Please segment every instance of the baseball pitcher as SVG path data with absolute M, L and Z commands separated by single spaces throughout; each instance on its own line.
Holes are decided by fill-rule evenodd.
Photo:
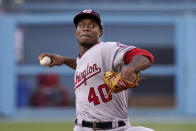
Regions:
M 101 38 L 103 31 L 102 22 L 99 14 L 93 10 L 89 9 L 81 12 L 75 16 L 73 21 L 76 27 L 75 36 L 78 42 L 79 51 L 79 55 L 77 59 L 56 55 L 52 54 L 44 53 L 39 56 L 39 60 L 41 60 L 46 56 L 51 57 L 51 62 L 44 65 L 52 67 L 61 65 L 65 64 L 74 69 L 75 69 L 74 86 L 75 93 L 76 97 L 76 115 L 74 131 L 91 131 L 98 130 L 102 131 L 106 130 L 111 131 L 152 131 L 154 130 L 144 127 L 135 127 L 130 124 L 128 117 L 128 88 L 137 88 L 140 80 L 141 80 L 140 71 L 150 67 L 154 60 L 154 59 L 151 53 L 143 49 L 138 48 L 134 46 L 129 46 L 116 42 L 101 42 L 100 38 Z

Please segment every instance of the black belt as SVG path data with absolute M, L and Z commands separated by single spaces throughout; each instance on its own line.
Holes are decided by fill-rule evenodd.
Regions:
M 104 122 L 96 122 L 84 121 L 83 119 L 82 124 L 82 126 L 85 127 L 92 128 L 96 130 L 101 130 L 102 129 L 107 130 L 112 129 L 112 124 L 113 122 L 112 121 Z M 126 125 L 124 121 L 118 121 L 118 127 L 121 127 Z M 75 123 L 76 125 L 78 121 L 78 120 L 76 118 Z

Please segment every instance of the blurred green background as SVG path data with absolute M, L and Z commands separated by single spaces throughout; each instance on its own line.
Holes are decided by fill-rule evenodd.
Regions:
M 0 123 L 0 130 L 3 131 L 72 131 L 74 126 L 73 123 L 53 123 L 55 122 L 49 123 L 29 123 L 12 123 L 7 122 L 3 123 Z M 178 123 L 174 124 L 170 123 L 161 123 L 157 124 L 153 123 L 134 123 L 133 126 L 143 126 L 151 128 L 155 130 L 156 131 L 195 131 L 196 129 L 196 124 L 182 123 Z

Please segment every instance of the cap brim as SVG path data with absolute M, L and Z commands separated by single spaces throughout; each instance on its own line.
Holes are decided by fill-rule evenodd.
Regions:
M 82 20 L 86 18 L 87 18 L 91 19 L 95 21 L 99 24 L 101 29 L 102 29 L 102 27 L 100 19 L 98 18 L 99 17 L 94 14 L 89 13 L 85 13 L 83 14 L 79 14 L 74 17 L 74 23 L 77 28 L 77 24 Z

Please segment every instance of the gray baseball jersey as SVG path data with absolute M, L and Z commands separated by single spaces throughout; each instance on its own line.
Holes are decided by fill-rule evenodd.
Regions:
M 120 72 L 124 64 L 124 60 L 123 57 L 126 52 L 135 48 L 134 46 L 129 46 L 125 45 L 115 42 L 102 42 L 97 44 L 91 48 L 87 51 L 85 53 L 82 57 L 77 57 L 77 65 L 74 82 L 75 84 L 76 106 L 76 118 L 89 121 L 101 120 L 102 121 L 109 121 L 122 119 L 124 120 L 128 119 L 128 94 L 127 90 L 123 91 L 119 93 L 112 93 L 107 96 L 109 89 L 102 79 L 105 72 L 110 70 Z

